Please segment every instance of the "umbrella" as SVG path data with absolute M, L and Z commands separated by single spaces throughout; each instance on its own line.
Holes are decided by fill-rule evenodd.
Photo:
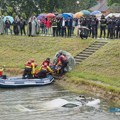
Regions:
M 58 18 L 62 18 L 63 17 L 62 14 L 59 14 L 55 17 Z
M 105 18 L 112 17 L 112 16 L 119 17 L 120 15 L 120 13 L 112 13 L 108 14 Z
M 41 20 L 44 16 L 46 19 L 46 14 L 38 14 L 40 15 L 36 18 L 39 20 Z
M 8 18 L 8 19 L 11 23 L 12 24 L 14 20 L 12 16 L 5 16 L 4 18 L 4 22 L 5 22 L 7 18 Z
M 68 19 L 69 16 L 72 20 L 73 17 L 73 14 L 71 13 L 63 13 L 62 16 L 66 19 Z
M 81 12 L 85 15 L 87 16 L 91 14 L 90 13 L 88 10 L 81 10 L 83 11 L 79 11 Z
M 89 28 L 84 26 L 80 26 L 80 29 L 84 29 L 89 30 Z
M 102 15 L 102 13 L 98 14 L 95 15 L 98 20 L 100 20 Z
M 101 14 L 101 12 L 97 10 L 95 11 L 94 11 L 89 15 L 94 15 Z
M 56 16 L 55 15 L 54 13 L 48 13 L 46 17 L 48 18 L 52 18 Z
M 83 16 L 83 13 L 82 12 L 78 12 L 74 14 L 73 17 L 74 18 L 79 18 Z

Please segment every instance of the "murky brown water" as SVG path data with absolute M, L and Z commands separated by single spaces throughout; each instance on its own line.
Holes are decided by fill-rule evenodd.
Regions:
M 10 89 L 4 90 L 6 89 L 0 89 L 0 120 L 120 120 L 120 116 L 118 116 L 114 114 L 109 112 L 109 107 L 106 103 L 101 100 L 102 101 L 99 108 L 90 107 L 82 106 L 84 107 L 66 108 L 61 107 L 56 109 L 48 109 L 43 107 L 44 103 L 45 103 L 48 101 L 50 101 L 57 98 L 62 98 L 67 100 L 70 101 L 74 100 L 74 99 L 77 95 L 66 90 L 64 90 L 53 84 L 52 85 L 40 87 L 25 88 L 19 89 Z

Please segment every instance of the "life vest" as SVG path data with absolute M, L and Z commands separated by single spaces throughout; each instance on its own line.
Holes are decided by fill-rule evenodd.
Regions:
M 100 20 L 102 21 L 99 21 L 102 23 L 99 25 L 105 27 L 107 24 L 106 18 L 105 20 L 104 18 Z
M 47 66 L 48 66 L 46 62 L 42 65 L 41 69 L 44 70 L 48 71 L 47 70 Z
M 31 68 L 32 67 L 30 62 L 29 62 L 25 64 L 25 68 Z
M 59 56 L 56 64 L 57 66 L 61 66 L 62 64 L 60 57 Z
M 50 62 L 46 60 L 41 64 L 43 65 L 47 64 L 45 65 L 49 66 Z
M 44 70 L 48 72 L 53 73 L 53 70 L 46 64 L 48 63 L 44 63 L 44 65 L 42 65 L 41 70 Z
M 3 74 L 3 68 L 0 68 L 0 78 Z

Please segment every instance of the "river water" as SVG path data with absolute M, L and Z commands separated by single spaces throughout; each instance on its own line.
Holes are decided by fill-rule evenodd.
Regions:
M 45 103 L 55 99 L 60 98 L 70 101 L 73 101 L 77 95 L 78 94 L 72 93 L 62 88 L 61 88 L 54 84 L 52 84 L 48 86 L 38 87 L 15 89 L 0 89 L 0 120 L 120 120 L 120 116 L 109 112 L 109 105 L 107 105 L 107 103 L 102 100 L 101 101 L 100 106 L 96 108 L 92 107 L 85 106 L 79 107 L 69 108 L 59 107 L 55 109 L 54 108 L 44 107 Z

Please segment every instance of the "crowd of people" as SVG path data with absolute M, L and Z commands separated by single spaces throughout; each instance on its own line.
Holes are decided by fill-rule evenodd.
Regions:
M 50 35 L 54 37 L 60 36 L 63 37 L 70 37 L 76 33 L 76 36 L 84 36 L 85 33 L 82 31 L 81 26 L 87 27 L 89 32 L 86 35 L 93 38 L 97 38 L 99 37 L 114 39 L 120 38 L 120 17 L 116 17 L 114 16 L 106 18 L 104 17 L 106 16 L 102 15 L 100 20 L 97 19 L 96 16 L 87 16 L 82 17 L 79 19 L 69 17 L 66 19 L 63 17 L 56 17 L 50 18 L 42 17 L 41 21 L 40 19 L 39 21 L 35 16 L 31 16 L 28 21 L 25 20 L 21 17 L 15 17 L 14 21 L 11 25 L 11 22 L 10 22 L 8 17 L 4 23 L 4 16 L 0 17 L 0 34 L 8 34 L 8 29 L 10 32 L 10 34 L 19 35 L 25 35 L 32 36 L 41 35 L 46 36 Z M 100 27 L 100 36 L 98 33 Z M 13 30 L 12 28 L 11 26 L 13 26 Z M 26 28 L 27 25 L 27 30 Z
M 23 74 L 23 79 L 29 78 L 27 79 L 40 78 L 44 78 L 48 75 L 47 74 L 57 75 L 62 76 L 65 72 L 65 68 L 67 67 L 68 61 L 68 60 L 65 54 L 60 53 L 56 55 L 57 59 L 55 63 L 53 63 L 55 64 L 51 63 L 50 58 L 48 58 L 42 62 L 42 63 L 38 69 L 38 65 L 35 63 L 34 59 L 30 60 L 25 64 L 25 68 Z

